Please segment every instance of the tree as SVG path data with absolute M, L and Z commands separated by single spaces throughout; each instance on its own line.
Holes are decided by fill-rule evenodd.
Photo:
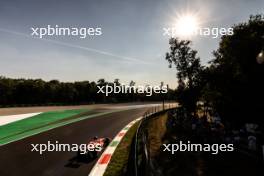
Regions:
M 174 64 L 177 71 L 178 85 L 178 90 L 177 88 L 178 95 L 178 99 L 179 103 L 186 107 L 189 112 L 195 112 L 196 106 L 196 101 L 197 103 L 199 97 L 197 88 L 198 82 L 197 78 L 199 78 L 198 74 L 199 75 L 202 69 L 201 65 L 200 64 L 200 58 L 195 55 L 197 55 L 197 51 L 190 48 L 191 41 L 187 40 L 180 40 L 176 38 L 171 38 L 169 41 L 170 48 L 170 52 L 166 53 L 166 59 L 169 63 L 169 68 L 171 68 L 173 64 Z
M 99 89 L 98 87 L 106 86 L 114 86 L 115 83 L 117 86 L 121 86 L 119 79 L 116 79 L 112 82 L 106 82 L 105 79 L 100 79 L 96 82 L 83 81 L 77 82 L 61 82 L 57 80 L 52 80 L 47 82 L 40 79 L 15 79 L 7 78 L 0 76 L 0 107 L 7 106 L 23 106 L 46 105 L 53 105 L 76 104 L 92 103 L 113 102 L 123 102 L 136 101 L 140 100 L 145 101 L 149 100 L 151 101 L 156 100 L 158 101 L 163 100 L 154 95 L 150 97 L 145 97 L 144 95 L 134 92 L 134 88 L 131 94 L 127 93 L 128 94 L 119 94 L 113 93 L 106 97 L 105 93 L 97 93 Z M 135 86 L 135 82 L 131 81 L 129 86 Z M 167 98 L 171 98 L 168 95 Z
M 207 84 L 203 91 L 204 93 L 204 97 L 213 104 L 216 110 L 224 117 L 230 121 L 235 121 L 236 123 L 263 121 L 260 117 L 263 116 L 264 98 L 264 64 L 257 63 L 256 58 L 260 52 L 264 49 L 264 15 L 254 15 L 256 16 L 251 16 L 248 22 L 243 23 L 233 26 L 234 34 L 230 36 L 223 36 L 220 42 L 219 48 L 214 53 L 214 58 L 212 61 L 210 66 L 207 71 Z

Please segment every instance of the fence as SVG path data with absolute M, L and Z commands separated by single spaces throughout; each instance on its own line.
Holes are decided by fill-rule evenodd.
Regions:
M 134 140 L 134 144 L 131 151 L 133 156 L 130 158 L 130 162 L 129 165 L 130 165 L 128 174 L 126 175 L 141 176 L 145 176 L 149 175 L 152 176 L 156 175 L 155 176 L 159 175 L 155 170 L 155 168 L 151 162 L 149 155 L 149 148 L 147 145 L 148 134 L 145 128 L 146 125 L 150 119 L 158 117 L 161 114 L 166 112 L 167 111 L 176 107 L 176 103 L 172 103 L 174 104 L 164 104 L 161 106 L 157 106 L 153 107 L 148 111 L 145 113 L 140 123 L 135 136 Z

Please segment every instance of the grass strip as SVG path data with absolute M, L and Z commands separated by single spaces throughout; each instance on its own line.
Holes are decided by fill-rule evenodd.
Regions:
M 139 123 L 140 122 L 137 122 L 130 128 L 119 144 L 116 149 L 104 174 L 104 176 L 120 176 L 125 174 L 127 166 L 129 157 L 130 149 L 131 151 L 131 146 L 133 139 L 134 136 L 137 130 Z M 113 141 L 111 145 L 109 146 L 114 145 Z
M 68 118 L 86 111 L 89 111 L 85 109 L 78 109 L 76 110 L 71 110 L 57 111 L 45 112 L 35 116 L 25 119 L 21 120 L 8 124 L 4 125 L 0 127 L 0 142 L 5 139 L 14 136 L 27 132 L 31 131 L 38 128 L 41 128 L 48 125 L 61 120 Z
M 99 113 L 86 116 L 82 116 L 77 118 L 66 118 L 66 119 L 62 121 L 63 120 L 58 120 L 58 122 L 56 123 L 52 123 L 45 126 L 43 126 L 39 128 L 32 129 L 28 131 L 26 131 L 22 133 L 16 134 L 12 136 L 7 137 L 0 139 L 0 145 L 4 145 L 21 139 L 34 135 L 47 131 L 52 129 L 66 125 L 73 123 L 90 118 L 93 118 L 99 116 L 110 114 L 116 112 L 120 112 L 125 110 L 111 110 L 113 111 Z M 3 127 L 0 127 L 0 135 L 1 133 L 1 128 Z
M 148 146 L 150 146 L 149 151 L 150 149 L 150 156 L 152 157 L 158 154 L 159 154 L 161 146 L 162 146 L 163 142 L 162 140 L 167 130 L 166 125 L 168 114 L 167 113 L 163 113 L 156 117 L 149 120 L 147 124 L 146 128 L 148 132 Z

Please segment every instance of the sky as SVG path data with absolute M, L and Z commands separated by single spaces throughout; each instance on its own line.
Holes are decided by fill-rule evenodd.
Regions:
M 164 0 L 73 0 L 0 0 L 0 75 L 13 78 L 40 78 L 46 80 L 57 79 L 61 81 L 81 81 L 85 80 L 96 81 L 101 78 L 112 81 L 118 77 L 122 83 L 128 84 L 132 79 L 138 85 L 159 85 L 161 81 L 172 87 L 176 87 L 177 83 L 175 68 L 169 69 L 164 54 L 169 51 L 168 36 L 163 36 L 164 28 L 175 25 L 175 20 L 179 14 L 195 14 L 201 27 L 231 27 L 235 24 L 247 21 L 251 14 L 264 13 L 264 0 Z M 89 36 L 84 39 L 72 36 L 45 36 L 43 40 L 31 35 L 31 28 L 42 27 L 47 27 L 47 25 L 65 27 L 100 27 L 103 35 L 97 36 Z M 192 47 L 197 50 L 203 66 L 213 58 L 212 51 L 217 49 L 220 39 L 206 36 L 192 36 Z

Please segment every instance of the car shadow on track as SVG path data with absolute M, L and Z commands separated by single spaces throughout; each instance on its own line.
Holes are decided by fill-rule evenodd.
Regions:
M 68 163 L 64 165 L 64 167 L 73 168 L 78 168 L 83 164 L 87 164 L 94 161 L 95 159 L 87 157 L 78 157 L 78 155 L 77 155 L 73 157 L 68 160 Z

